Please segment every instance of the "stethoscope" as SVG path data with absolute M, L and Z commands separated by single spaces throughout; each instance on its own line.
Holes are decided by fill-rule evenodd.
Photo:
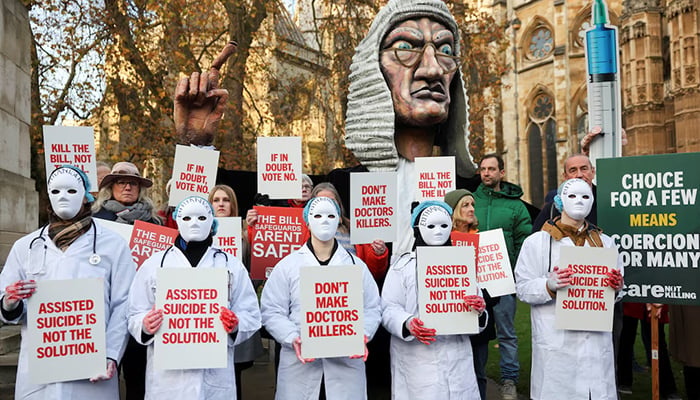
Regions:
M 29 255 L 28 259 L 31 260 L 32 252 L 35 244 L 40 240 L 43 244 L 43 257 L 40 263 L 36 263 L 30 262 L 30 265 L 40 265 L 39 271 L 31 272 L 35 274 L 40 274 L 45 272 L 44 267 L 45 263 L 46 253 L 48 248 L 44 234 L 48 226 L 49 225 L 45 225 L 41 230 L 38 236 L 32 239 L 29 246 Z M 88 259 L 89 264 L 94 265 L 92 266 L 98 265 L 101 261 L 101 257 L 96 251 L 96 239 L 97 235 L 96 228 L 96 224 L 91 220 L 91 225 L 93 232 L 92 255 Z

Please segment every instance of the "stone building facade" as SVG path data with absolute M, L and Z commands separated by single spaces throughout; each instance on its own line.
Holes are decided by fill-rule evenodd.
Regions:
M 563 162 L 568 155 L 580 151 L 579 141 L 588 129 L 585 55 L 583 44 L 584 32 L 590 25 L 592 1 L 496 0 L 492 4 L 475 0 L 473 4 L 493 14 L 506 23 L 511 39 L 511 50 L 504 55 L 513 69 L 504 77 L 499 125 L 494 125 L 490 134 L 503 139 L 486 142 L 503 144 L 486 150 L 503 153 L 506 163 L 507 179 L 523 186 L 526 200 L 541 207 L 546 192 L 558 186 L 562 179 Z M 698 37 L 700 33 L 699 0 L 608 0 L 610 21 L 619 28 L 620 44 L 620 71 L 624 127 L 630 143 L 623 148 L 623 155 L 635 155 L 700 151 L 700 135 L 696 132 L 700 122 L 700 102 Z
M 35 182 L 30 176 L 31 163 L 30 146 L 30 133 L 29 129 L 31 122 L 30 91 L 30 77 L 31 73 L 30 50 L 32 42 L 27 10 L 20 0 L 2 0 L 0 7 L 0 180 L 0 255 L 0 265 L 4 264 L 11 247 L 16 240 L 37 228 L 38 222 L 38 194 L 35 188 Z

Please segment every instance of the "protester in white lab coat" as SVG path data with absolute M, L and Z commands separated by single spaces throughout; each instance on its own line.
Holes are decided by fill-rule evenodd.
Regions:
M 516 265 L 515 272 L 517 294 L 520 300 L 531 305 L 532 345 L 531 398 L 535 400 L 565 399 L 570 400 L 616 400 L 615 369 L 611 332 L 561 330 L 555 328 L 556 290 L 569 286 L 573 275 L 571 269 L 559 265 L 560 251 L 563 246 L 574 246 L 616 248 L 613 240 L 585 220 L 593 205 L 593 196 L 590 185 L 582 179 L 569 179 L 561 185 L 555 198 L 555 205 L 563 215 L 545 223 L 541 231 L 533 234 L 525 240 Z M 622 277 L 622 260 L 618 257 L 619 269 L 608 273 L 609 285 L 617 291 L 617 299 L 621 299 Z
M 71 166 L 62 166 L 52 172 L 47 184 L 50 203 L 49 210 L 49 224 L 17 241 L 13 246 L 0 276 L 0 293 L 2 300 L 0 319 L 6 323 L 21 323 L 22 339 L 16 379 L 15 399 L 119 399 L 119 391 L 116 367 L 124 352 L 128 336 L 126 318 L 128 290 L 134 274 L 135 268 L 128 246 L 124 240 L 114 233 L 94 223 L 91 216 L 91 206 L 94 199 L 90 194 L 90 183 L 83 171 Z M 82 278 L 99 278 L 104 280 L 104 302 L 106 329 L 106 372 L 91 379 L 37 385 L 29 382 L 28 368 L 29 354 L 26 321 L 27 300 L 36 290 L 38 281 L 78 279 Z
M 148 359 L 146 375 L 146 399 L 226 400 L 235 399 L 236 391 L 234 372 L 234 345 L 244 341 L 260 328 L 260 314 L 256 296 L 246 270 L 239 260 L 212 246 L 212 236 L 217 232 L 212 205 L 201 197 L 188 197 L 179 204 L 175 211 L 179 233 L 174 246 L 153 255 L 147 259 L 136 274 L 129 297 L 129 331 L 138 342 L 148 346 Z M 227 268 L 229 278 L 228 307 L 221 310 L 220 320 L 228 334 L 227 367 L 215 369 L 158 370 L 153 366 L 154 346 L 154 336 L 163 323 L 163 311 L 154 308 L 156 287 L 156 273 L 159 268 Z
M 442 201 L 423 201 L 413 211 L 411 221 L 414 231 L 415 240 L 414 251 L 403 255 L 391 266 L 382 291 L 383 325 L 392 334 L 391 348 L 392 398 L 397 400 L 405 399 L 480 400 L 480 395 L 473 366 L 472 353 L 469 335 L 444 335 L 436 336 L 436 331 L 423 323 L 418 317 L 417 275 L 415 246 L 451 246 L 450 235 L 452 228 L 452 208 Z M 486 327 L 488 315 L 485 311 L 485 303 L 481 295 L 468 295 L 464 300 L 472 312 L 480 314 L 479 322 L 480 332 Z
M 363 271 L 364 331 L 367 340 L 371 340 L 381 320 L 381 311 L 378 290 L 372 275 L 363 261 L 347 252 L 334 238 L 340 216 L 340 208 L 334 200 L 324 197 L 317 197 L 308 202 L 304 210 L 304 219 L 311 233 L 311 237 L 302 248 L 281 260 L 274 268 L 264 288 L 261 301 L 263 323 L 267 330 L 282 346 L 276 392 L 276 400 L 318 400 L 320 395 L 329 400 L 342 399 L 367 399 L 364 361 L 368 353 L 351 357 L 341 357 L 310 360 L 301 358 L 300 324 L 302 316 L 300 306 L 299 283 L 300 269 L 307 266 L 355 265 Z M 321 392 L 322 385 L 326 390 Z

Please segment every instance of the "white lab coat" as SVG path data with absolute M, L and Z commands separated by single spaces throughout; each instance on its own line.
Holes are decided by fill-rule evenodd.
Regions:
M 209 247 L 195 268 L 227 268 L 230 274 L 229 299 L 228 308 L 234 312 L 239 320 L 235 342 L 229 335 L 227 351 L 227 367 L 215 369 L 156 370 L 152 361 L 154 349 L 153 343 L 156 336 L 150 337 L 146 342 L 142 341 L 143 318 L 152 308 L 155 302 L 156 280 L 156 272 L 160 267 L 167 268 L 192 268 L 185 255 L 177 247 L 172 247 L 167 250 L 155 253 L 144 262 L 136 274 L 129 297 L 129 309 L 128 316 L 129 330 L 136 341 L 147 346 L 146 399 L 189 400 L 228 400 L 236 398 L 236 388 L 234 370 L 234 345 L 244 342 L 261 327 L 258 302 L 246 269 L 236 257 L 228 256 L 219 249 Z M 217 319 L 214 323 L 222 323 Z
M 418 302 L 416 278 L 416 254 L 412 252 L 401 256 L 389 269 L 382 291 L 382 324 L 392 334 L 390 349 L 391 355 L 392 399 L 400 400 L 421 399 L 467 400 L 480 400 L 480 395 L 473 364 L 472 351 L 469 335 L 440 335 L 435 337 L 435 341 L 428 345 L 423 344 L 410 335 L 404 338 L 403 333 L 404 323 L 409 319 L 418 315 Z M 485 329 L 488 316 L 481 321 L 480 332 Z
M 344 357 L 317 359 L 313 362 L 302 364 L 297 358 L 292 344 L 294 339 L 300 336 L 301 313 L 299 287 L 299 269 L 308 266 L 320 266 L 319 262 L 306 244 L 298 250 L 285 257 L 276 265 L 264 287 L 261 302 L 263 323 L 267 330 L 282 346 L 275 398 L 281 400 L 318 400 L 321 382 L 323 376 L 328 400 L 344 399 L 351 400 L 367 398 L 366 389 L 365 366 L 363 360 Z M 363 270 L 364 334 L 371 340 L 381 321 L 381 310 L 378 289 L 374 280 L 365 263 L 356 256 L 352 256 L 339 245 L 327 266 L 355 265 Z
M 516 289 L 519 300 L 531 305 L 532 346 L 531 391 L 531 398 L 535 400 L 586 400 L 590 398 L 598 400 L 616 400 L 615 368 L 612 336 L 611 332 L 560 330 L 555 328 L 555 310 L 556 300 L 551 298 L 545 287 L 550 267 L 559 266 L 560 250 L 562 246 L 575 246 L 568 236 L 559 241 L 555 240 L 546 232 L 539 231 L 528 237 L 523 244 L 515 269 Z M 605 249 L 617 247 L 609 236 L 600 234 Z M 618 255 L 618 265 L 622 274 L 622 259 Z M 551 246 L 551 264 L 548 259 Z
M 127 243 L 116 234 L 96 224 L 74 241 L 64 252 L 57 248 L 48 235 L 48 229 L 38 230 L 18 240 L 13 246 L 0 276 L 0 293 L 3 297 L 6 287 L 20 280 L 36 280 L 34 281 L 98 278 L 104 279 L 104 302 L 106 329 L 106 356 L 113 359 L 118 363 L 123 355 L 128 337 L 126 319 L 128 291 L 136 269 Z M 15 390 L 15 399 L 119 399 L 118 378 L 116 372 L 111 380 L 92 383 L 87 379 L 40 385 L 30 383 L 28 375 L 28 342 L 25 338 L 27 333 L 26 322 L 27 301 L 23 301 L 24 311 L 18 319 L 8 321 L 0 315 L 3 322 L 12 323 L 22 323 L 21 332 L 22 337 Z M 34 239 L 33 250 L 38 259 L 43 258 L 43 248 L 46 244 L 44 268 L 37 263 L 29 264 L 29 246 Z M 101 258 L 100 264 L 91 265 L 88 260 L 93 253 L 93 238 L 96 252 Z M 37 239 L 41 235 L 44 241 Z

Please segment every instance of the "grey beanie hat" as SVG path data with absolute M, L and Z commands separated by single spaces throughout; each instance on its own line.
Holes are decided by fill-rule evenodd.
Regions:
M 395 116 L 391 92 L 380 69 L 379 53 L 382 41 L 391 28 L 397 24 L 408 19 L 427 17 L 443 23 L 455 36 L 455 55 L 460 53 L 459 31 L 456 21 L 442 0 L 391 0 L 377 14 L 366 36 L 356 48 L 350 70 L 350 79 L 346 119 L 346 147 L 352 151 L 357 159 L 371 171 L 395 171 L 398 165 L 399 156 L 394 142 Z M 451 85 L 451 100 L 448 120 L 440 126 L 443 137 L 439 138 L 442 154 L 455 156 L 457 175 L 468 178 L 476 174 L 476 168 L 468 148 L 469 144 L 468 132 L 468 101 L 461 73 L 458 69 Z

